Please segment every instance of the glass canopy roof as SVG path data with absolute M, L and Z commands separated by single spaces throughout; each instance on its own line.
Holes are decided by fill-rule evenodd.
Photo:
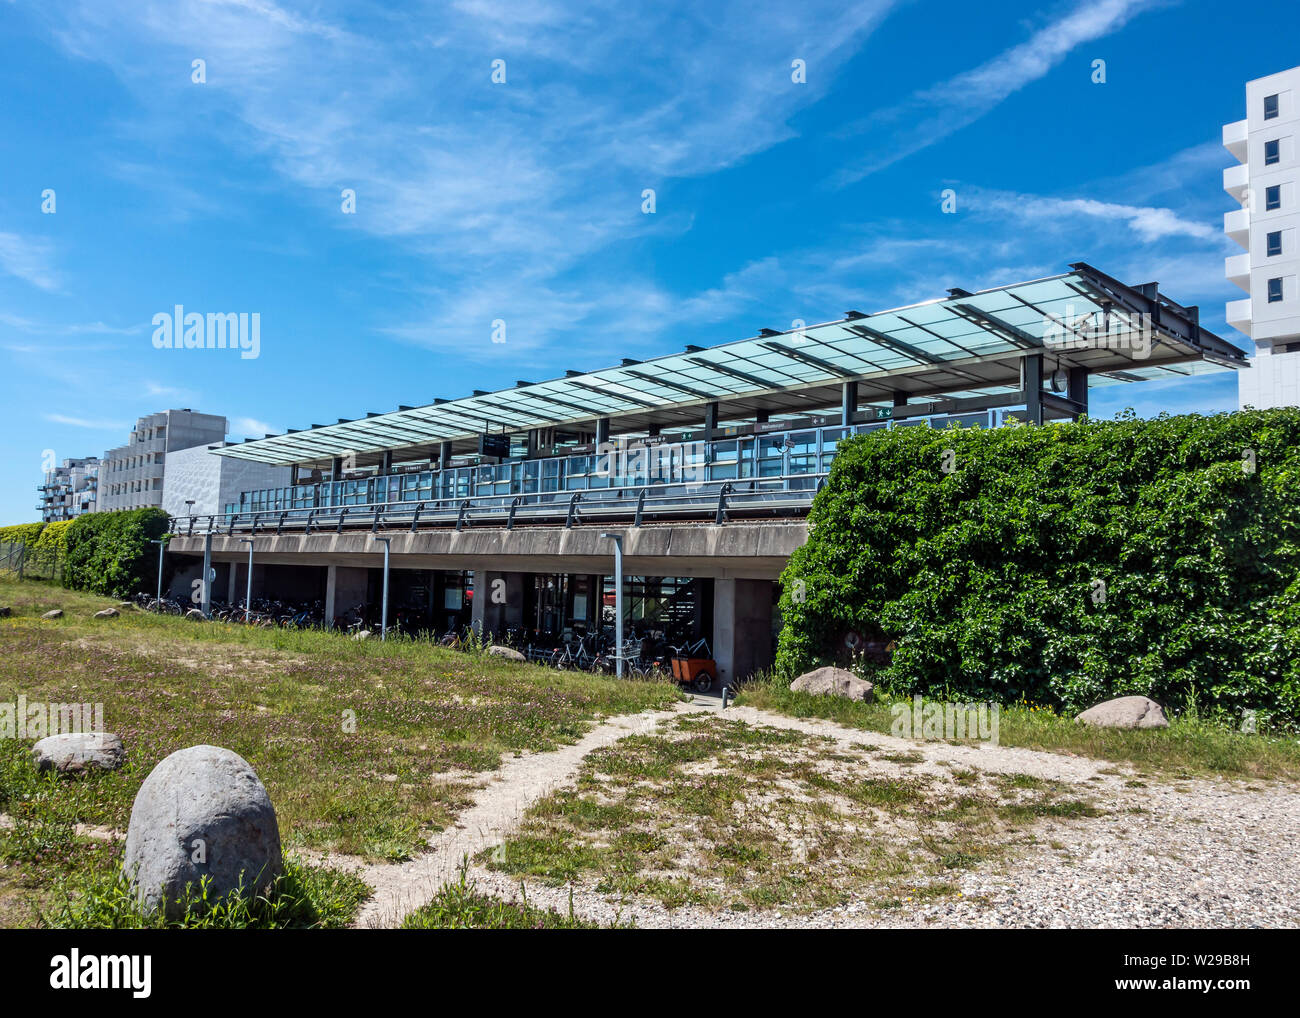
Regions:
M 1019 389 L 1020 358 L 1042 352 L 1060 365 L 1088 367 L 1093 385 L 1204 373 L 1247 366 L 1243 352 L 1198 325 L 1196 309 L 1179 306 L 1158 293 L 1155 284 L 1131 288 L 1081 262 L 1066 274 L 973 293 L 952 289 L 950 297 L 868 315 L 849 311 L 844 319 L 795 331 L 764 330 L 758 337 L 641 361 L 626 359 L 617 366 L 455 399 L 290 432 L 216 449 L 217 454 L 280 465 L 470 439 L 481 433 L 591 423 L 599 417 L 653 420 L 658 413 L 705 404 L 804 394 L 825 407 L 829 388 L 855 380 L 863 405 L 900 389 L 912 395 L 1014 391 Z M 1098 347 L 1060 349 L 1051 343 L 1053 324 L 1103 312 L 1152 316 L 1152 342 L 1147 350 Z M 789 413 L 789 397 L 772 408 Z

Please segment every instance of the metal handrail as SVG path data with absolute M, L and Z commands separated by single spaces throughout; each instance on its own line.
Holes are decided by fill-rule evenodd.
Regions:
M 433 502 L 383 502 L 364 506 L 316 507 L 281 511 L 276 533 L 296 529 L 295 523 L 304 520 L 303 536 L 310 535 L 316 526 L 334 524 L 335 533 L 341 533 L 349 516 L 370 517 L 372 532 L 409 521 L 411 533 L 423 522 L 432 525 L 453 523 L 459 531 L 479 520 L 498 516 L 507 528 L 524 521 L 563 523 L 567 529 L 582 521 L 630 515 L 634 526 L 641 526 L 647 515 L 661 518 L 691 516 L 723 523 L 735 513 L 758 508 L 791 511 L 806 509 L 824 484 L 826 474 L 801 474 L 712 482 L 702 485 L 665 485 L 663 493 L 652 493 L 653 489 L 594 489 L 576 492 L 481 496 L 477 498 L 444 499 Z M 208 517 L 209 533 L 220 526 L 232 534 L 237 520 L 249 513 L 215 514 Z

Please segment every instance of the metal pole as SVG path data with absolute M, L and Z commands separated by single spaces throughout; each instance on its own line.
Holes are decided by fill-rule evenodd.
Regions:
M 624 631 L 622 535 L 606 533 L 601 537 L 614 540 L 614 571 L 616 622 L 615 628 L 616 648 L 616 673 L 621 679 L 624 669 L 623 643 Z
M 253 565 L 254 541 L 251 539 L 240 539 L 240 543 L 247 543 L 249 547 L 248 570 L 246 589 L 246 624 L 250 623 L 251 617 L 251 593 L 252 587 Z M 234 565 L 230 566 L 233 570 Z
M 156 603 L 161 601 L 161 589 L 163 569 L 163 562 L 166 539 L 159 539 L 152 542 L 159 544 L 159 553 L 157 583 L 156 598 Z
M 203 571 L 201 581 L 201 596 L 200 609 L 205 618 L 210 618 L 211 605 L 210 586 L 212 539 L 211 529 L 205 536 L 203 564 Z
M 381 617 L 381 641 L 386 640 L 389 586 L 390 546 L 391 538 L 375 536 L 373 539 L 384 544 L 384 560 Z

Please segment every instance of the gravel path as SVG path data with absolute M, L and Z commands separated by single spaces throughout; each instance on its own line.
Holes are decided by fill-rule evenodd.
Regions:
M 730 707 L 726 718 L 827 737 L 842 745 L 861 745 L 923 757 L 910 770 L 947 776 L 953 766 L 989 772 L 1025 774 L 1078 786 L 1104 813 L 1097 818 L 1040 822 L 1033 828 L 1038 843 L 1007 861 L 952 873 L 961 895 L 886 910 L 859 900 L 813 914 L 776 910 L 737 912 L 686 907 L 670 911 L 653 899 L 622 901 L 578 884 L 572 888 L 574 911 L 583 918 L 655 928 L 1154 927 L 1300 927 L 1300 785 L 1272 781 L 1249 787 L 1241 781 L 1144 778 L 1145 787 L 1131 787 L 1132 772 L 1115 762 L 1016 748 L 904 740 L 812 719 L 799 719 L 746 707 Z M 442 883 L 455 877 L 462 858 L 500 843 L 534 802 L 572 781 L 585 755 L 631 734 L 649 731 L 682 712 L 719 711 L 717 700 L 700 698 L 665 711 L 614 718 L 595 728 L 577 744 L 548 753 L 519 755 L 484 777 L 489 782 L 454 828 L 430 838 L 430 852 L 404 864 L 374 866 L 334 856 L 329 864 L 353 867 L 377 892 L 359 916 L 358 926 L 396 926 L 407 912 L 427 902 Z M 519 879 L 471 864 L 470 874 L 481 890 L 508 899 L 518 898 Z M 528 902 L 568 913 L 571 888 L 527 883 Z
M 653 731 L 659 723 L 686 711 L 703 709 L 697 705 L 683 703 L 666 710 L 614 717 L 593 728 L 578 743 L 545 753 L 524 753 L 506 760 L 499 769 L 478 776 L 487 786 L 475 794 L 473 806 L 461 813 L 454 826 L 429 838 L 429 852 L 399 864 L 363 865 L 345 857 L 329 856 L 329 864 L 353 870 L 374 888 L 374 895 L 363 907 L 354 926 L 367 928 L 399 926 L 405 915 L 429 901 L 441 885 L 456 878 L 463 858 L 500 843 L 531 805 L 572 780 L 586 755 L 628 736 Z

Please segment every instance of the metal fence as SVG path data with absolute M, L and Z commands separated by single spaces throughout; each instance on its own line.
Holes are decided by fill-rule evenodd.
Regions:
M 57 549 L 39 553 L 33 547 L 21 542 L 0 542 L 0 575 L 16 576 L 19 580 L 23 578 L 53 580 L 61 583 L 63 579 L 64 558 Z

